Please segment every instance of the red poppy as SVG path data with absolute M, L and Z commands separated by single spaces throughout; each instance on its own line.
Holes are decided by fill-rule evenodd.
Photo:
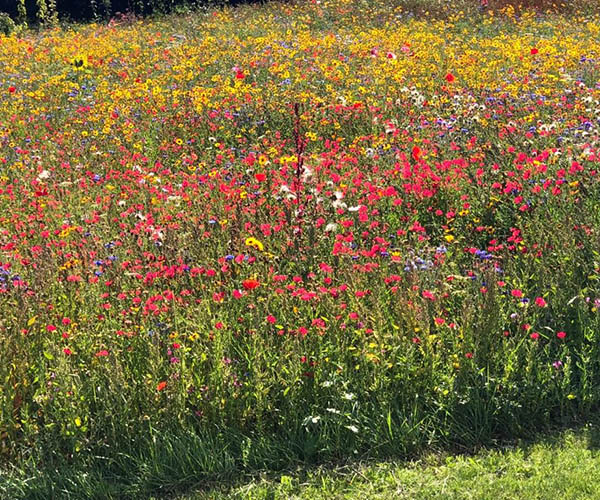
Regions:
M 247 290 L 251 290 L 257 288 L 260 284 L 259 280 L 253 279 L 245 279 L 242 284 L 244 289 Z
M 535 47 L 530 50 L 531 55 L 535 55 L 539 52 L 537 48 L 536 49 Z
M 167 385 L 167 383 L 166 381 L 162 381 L 158 383 L 156 389 L 158 390 L 156 391 L 161 391 L 165 389 Z
M 455 80 L 455 78 L 453 74 L 451 73 L 447 73 L 445 77 L 446 81 L 450 83 L 454 82 Z
M 256 173 L 255 175 L 255 179 L 259 182 L 264 182 L 266 179 L 266 174 L 262 173 Z
M 417 162 L 419 161 L 421 153 L 421 149 L 417 146 L 414 146 L 412 149 L 412 156 L 414 161 Z

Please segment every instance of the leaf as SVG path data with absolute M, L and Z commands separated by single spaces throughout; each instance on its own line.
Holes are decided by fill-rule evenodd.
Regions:
M 74 420 L 76 426 L 79 427 L 80 427 L 82 422 L 81 421 L 80 417 L 76 417 Z
M 44 351 L 43 354 L 46 359 L 50 360 L 54 360 L 54 356 L 50 353 L 46 351 Z

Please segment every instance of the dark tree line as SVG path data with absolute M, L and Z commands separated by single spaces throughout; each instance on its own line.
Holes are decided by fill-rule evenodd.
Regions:
M 133 13 L 137 15 L 146 15 L 158 13 L 168 13 L 178 6 L 187 6 L 192 7 L 208 3 L 208 0 L 0 0 L 0 12 L 4 12 L 17 22 L 40 23 L 44 24 L 53 23 L 61 19 L 70 19 L 78 21 L 109 18 L 118 13 Z

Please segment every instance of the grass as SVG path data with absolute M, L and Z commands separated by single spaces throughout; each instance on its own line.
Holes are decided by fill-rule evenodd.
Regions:
M 189 463 L 187 473 L 189 478 L 185 486 L 167 486 L 159 478 L 155 478 L 158 488 L 143 493 L 138 489 L 131 489 L 107 477 L 99 480 L 98 470 L 90 470 L 76 477 L 64 477 L 63 489 L 54 490 L 54 498 L 90 498 L 107 499 L 136 498 L 182 500 L 252 500 L 293 499 L 336 500 L 361 498 L 376 499 L 451 499 L 504 500 L 561 498 L 567 500 L 592 500 L 600 496 L 600 427 L 596 422 L 579 427 L 538 436 L 535 441 L 522 441 L 482 449 L 470 454 L 457 454 L 427 451 L 411 461 L 381 461 L 350 459 L 338 464 L 297 466 L 290 470 L 257 472 L 239 477 L 230 476 L 218 481 L 198 481 L 194 474 L 198 464 Z M 16 488 L 1 490 L 6 498 L 21 498 Z M 38 492 L 33 487 L 26 498 L 44 498 L 44 489 Z
M 371 500 L 400 499 L 513 500 L 517 499 L 542 500 L 557 498 L 568 500 L 582 500 L 600 498 L 600 457 L 597 425 L 590 425 L 583 429 L 567 431 L 533 443 L 523 443 L 503 448 L 482 450 L 472 455 L 432 454 L 412 462 L 355 463 L 341 467 L 313 468 L 302 469 L 283 474 L 258 476 L 232 485 L 217 486 L 197 492 L 173 497 L 179 500 L 251 500 L 288 499 L 335 500 L 363 498 Z

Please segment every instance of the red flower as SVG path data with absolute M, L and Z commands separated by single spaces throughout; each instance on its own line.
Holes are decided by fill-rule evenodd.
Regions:
M 266 179 L 266 174 L 262 173 L 256 173 L 255 176 L 256 181 L 260 182 L 264 182 Z
M 447 73 L 445 77 L 446 81 L 450 83 L 454 82 L 455 80 L 455 78 L 453 74 L 451 73 Z
M 566 332 L 562 331 L 558 331 L 560 332 L 557 332 L 556 337 L 560 339 L 564 339 L 566 336 Z
M 535 55 L 539 52 L 537 48 L 536 49 L 535 47 L 530 50 L 531 55 Z
M 94 355 L 97 357 L 107 357 L 109 354 L 110 353 L 106 350 L 100 350 Z
M 419 147 L 418 146 L 414 146 L 412 149 L 412 157 L 415 162 L 419 161 L 421 153 L 421 151 Z
M 536 340 L 539 338 L 540 334 L 537 332 L 533 332 L 530 336 L 531 339 Z
M 162 381 L 158 383 L 156 389 L 158 390 L 156 391 L 161 391 L 165 389 L 167 385 L 167 383 L 166 381 Z
M 252 290 L 256 288 L 260 285 L 259 281 L 255 279 L 245 279 L 242 284 L 244 289 L 247 290 Z
M 544 307 L 548 304 L 547 303 L 544 298 L 541 297 L 537 297 L 535 300 L 535 304 L 539 307 Z
M 12 86 L 8 87 L 9 94 L 10 93 L 14 93 L 16 91 L 16 87 Z

